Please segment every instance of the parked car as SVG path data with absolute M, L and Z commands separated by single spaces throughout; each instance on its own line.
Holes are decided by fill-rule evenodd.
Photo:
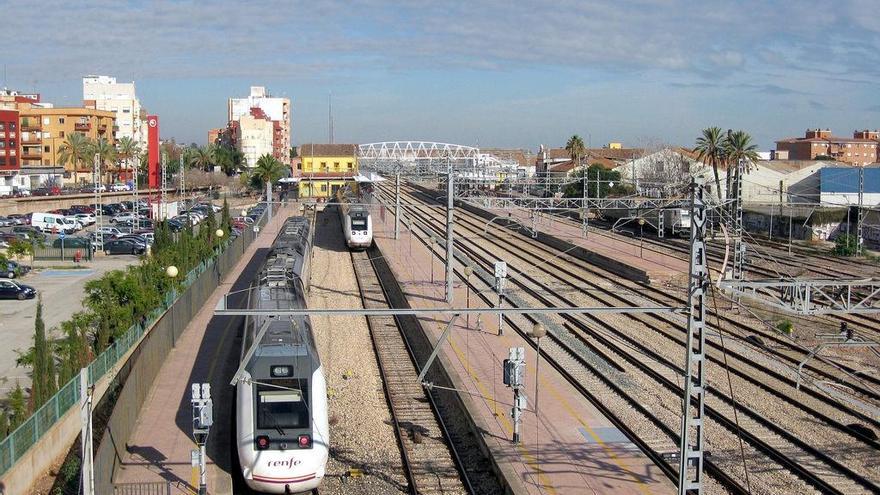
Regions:
M 149 229 L 154 227 L 153 222 L 148 219 L 141 218 L 141 219 L 137 221 L 131 220 L 116 222 L 115 225 L 118 228 L 128 228 L 137 230 L 144 229 Z
M 126 184 L 120 183 L 115 183 L 110 186 L 110 191 L 117 192 L 121 192 L 130 190 L 128 186 Z
M 41 188 L 36 188 L 32 190 L 32 195 L 35 196 L 50 196 L 52 195 L 52 191 L 48 188 L 44 187 L 39 187 Z
M 152 245 L 154 241 L 155 237 L 154 235 L 154 231 L 150 230 L 140 230 L 133 233 L 135 234 L 144 238 L 145 238 L 148 243 Z
M 25 275 L 30 269 L 30 267 L 22 265 L 12 260 L 0 260 L 0 277 L 12 279 Z
M 30 286 L 22 284 L 18 282 L 10 280 L 0 280 L 0 298 L 5 299 L 16 299 L 20 300 L 31 299 L 36 296 L 36 289 Z
M 123 232 L 119 229 L 115 227 L 101 227 L 97 230 L 106 236 L 117 237 L 123 235 Z
M 90 238 L 81 236 L 65 236 L 65 239 L 57 238 L 52 242 L 52 247 L 61 248 L 63 243 L 64 249 L 88 249 L 95 250 Z
M 176 233 L 181 231 L 185 229 L 187 225 L 184 223 L 175 219 L 168 219 L 167 224 L 172 233 Z
M 86 213 L 94 214 L 95 210 L 94 206 L 86 205 L 72 205 L 69 209 L 73 214 Z
M 133 240 L 145 246 L 152 244 L 147 238 L 139 234 L 134 233 L 130 233 L 124 235 L 119 238 L 119 240 L 126 240 L 128 239 Z
M 13 220 L 9 218 L 5 217 L 0 217 L 0 227 L 10 227 L 16 224 L 17 223 Z
M 72 216 L 85 226 L 91 225 L 96 223 L 96 216 L 92 213 L 77 213 Z
M 23 225 L 21 226 L 16 226 L 11 229 L 12 233 L 26 236 L 26 240 L 35 239 L 45 239 L 45 234 L 38 229 L 28 225 Z
M 124 213 L 120 213 L 110 218 L 110 224 L 119 222 L 124 221 L 135 222 L 138 218 L 137 214 L 125 212 Z
M 15 221 L 17 225 L 24 225 L 29 224 L 29 220 L 30 218 L 29 214 L 25 215 L 26 214 L 11 214 L 7 217 Z
M 146 250 L 146 244 L 142 243 L 130 238 L 126 239 L 116 239 L 104 242 L 103 249 L 105 254 L 109 255 L 114 254 L 127 254 L 142 255 Z
M 85 225 L 82 221 L 74 215 L 69 215 L 64 217 L 66 223 L 69 223 L 74 225 L 76 231 L 82 230 Z

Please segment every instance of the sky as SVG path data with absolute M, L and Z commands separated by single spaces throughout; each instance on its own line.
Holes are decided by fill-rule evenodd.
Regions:
M 16 21 L 2 24 L 0 60 L 6 69 L 5 84 L 11 89 L 39 92 L 57 106 L 82 103 L 82 75 L 112 75 L 122 82 L 135 81 L 141 104 L 161 118 L 162 137 L 205 144 L 208 128 L 225 126 L 227 97 L 247 95 L 250 85 L 265 85 L 273 95 L 292 99 L 292 143 L 328 142 L 328 96 L 332 93 L 335 141 L 359 143 L 400 140 L 424 140 L 490 147 L 536 148 L 541 144 L 560 147 L 574 133 L 596 148 L 614 140 L 633 147 L 663 143 L 690 146 L 706 126 L 747 130 L 762 149 L 770 149 L 775 139 L 802 135 L 807 127 L 831 128 L 836 135 L 849 136 L 855 128 L 880 128 L 880 24 L 877 20 L 877 0 L 797 1 L 638 0 L 344 1 L 111 1 L 81 2 L 0 0 L 0 12 Z

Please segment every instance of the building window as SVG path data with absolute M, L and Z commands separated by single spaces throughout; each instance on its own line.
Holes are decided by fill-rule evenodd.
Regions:
M 44 159 L 44 165 L 46 165 L 46 166 L 50 165 L 50 160 L 46 159 L 45 161 Z
M 326 192 L 327 190 L 327 185 L 325 184 L 321 184 L 320 190 L 322 191 L 320 192 Z
M 353 169 L 353 164 L 352 162 L 348 162 L 347 164 L 347 168 L 350 170 Z
M 64 131 L 59 131 L 59 136 L 60 138 L 64 138 L 65 134 Z
M 44 146 L 44 151 L 45 153 L 49 153 L 50 151 L 50 147 L 48 146 Z
M 63 117 L 59 117 L 59 124 L 64 124 L 65 122 L 65 118 Z

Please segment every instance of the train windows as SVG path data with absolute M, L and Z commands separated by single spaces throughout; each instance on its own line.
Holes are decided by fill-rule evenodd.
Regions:
M 310 424 L 308 398 L 308 387 L 307 380 L 291 379 L 272 380 L 272 385 L 257 385 L 257 428 L 270 430 L 292 428 L 308 428 Z
M 352 219 L 351 224 L 351 229 L 354 230 L 367 230 L 367 223 L 365 219 Z

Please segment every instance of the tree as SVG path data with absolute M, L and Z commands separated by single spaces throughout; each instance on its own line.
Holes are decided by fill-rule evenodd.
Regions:
M 201 170 L 210 171 L 214 165 L 215 161 L 215 148 L 212 144 L 207 146 L 192 148 L 187 157 L 186 161 L 190 168 L 200 169 Z
M 586 148 L 582 139 L 579 135 L 572 135 L 567 142 L 565 148 L 569 153 L 572 161 L 574 162 L 576 166 L 581 166 L 581 158 L 585 155 Z
M 221 227 L 228 236 L 232 229 L 232 222 L 228 202 L 224 196 L 222 211 L 221 209 Z
M 847 257 L 856 255 L 858 250 L 858 240 L 857 236 L 845 233 L 837 236 L 835 242 L 834 253 L 839 256 L 845 256 Z
M 33 409 L 35 410 L 47 402 L 56 391 L 54 371 L 54 356 L 51 348 L 46 339 L 45 324 L 42 317 L 43 308 L 41 295 L 38 300 L 35 321 L 34 346 L 34 358 L 32 379 L 33 381 L 31 398 L 33 403 Z
M 284 165 L 271 155 L 266 154 L 259 158 L 255 166 L 251 172 L 251 177 L 255 186 L 259 188 L 263 187 L 268 183 L 274 182 L 281 178 L 284 174 Z
M 215 163 L 227 176 L 231 176 L 243 170 L 245 166 L 244 161 L 244 157 L 241 151 L 230 147 L 222 146 L 215 147 Z
M 16 388 L 11 391 L 7 398 L 7 402 L 10 412 L 10 420 L 9 429 L 13 430 L 23 423 L 27 419 L 29 412 L 27 402 L 24 391 L 21 387 L 19 383 L 16 383 Z
M 719 127 L 710 127 L 703 130 L 701 136 L 697 138 L 694 150 L 698 153 L 698 158 L 703 161 L 708 163 L 712 168 L 714 176 L 718 198 L 721 199 L 720 175 L 718 169 L 719 165 L 724 163 L 726 157 L 725 140 Z
M 75 132 L 67 135 L 64 142 L 59 148 L 58 160 L 63 165 L 72 164 L 74 183 L 78 182 L 77 170 L 79 165 L 87 163 L 90 155 L 91 144 L 89 139 L 83 134 Z
M 129 136 L 123 136 L 117 144 L 116 158 L 121 162 L 128 164 L 134 159 L 139 159 L 141 151 L 140 143 Z
M 99 163 L 104 171 L 106 172 L 106 168 L 109 163 L 114 163 L 116 159 L 116 150 L 114 146 L 110 144 L 108 140 L 104 138 L 100 138 L 93 143 L 90 149 L 90 155 L 97 155 Z
M 739 192 L 742 178 L 739 174 L 750 172 L 753 164 L 759 159 L 757 152 L 757 145 L 753 143 L 749 134 L 741 130 L 736 131 L 728 131 L 727 137 L 724 143 L 724 151 L 728 165 L 728 177 L 730 174 L 729 169 L 734 166 L 734 179 L 732 185 L 732 190 L 728 191 L 729 196 L 733 196 L 734 191 Z M 741 160 L 743 163 L 742 171 L 737 165 Z
M 596 197 L 596 181 L 597 173 L 599 178 L 598 197 L 615 197 L 630 194 L 632 190 L 631 186 L 622 184 L 620 173 L 612 170 L 607 169 L 598 164 L 594 163 L 586 169 L 588 191 L 591 197 Z M 568 175 L 571 182 L 566 185 L 563 191 L 564 197 L 574 197 L 579 198 L 583 196 L 584 176 L 584 167 Z

